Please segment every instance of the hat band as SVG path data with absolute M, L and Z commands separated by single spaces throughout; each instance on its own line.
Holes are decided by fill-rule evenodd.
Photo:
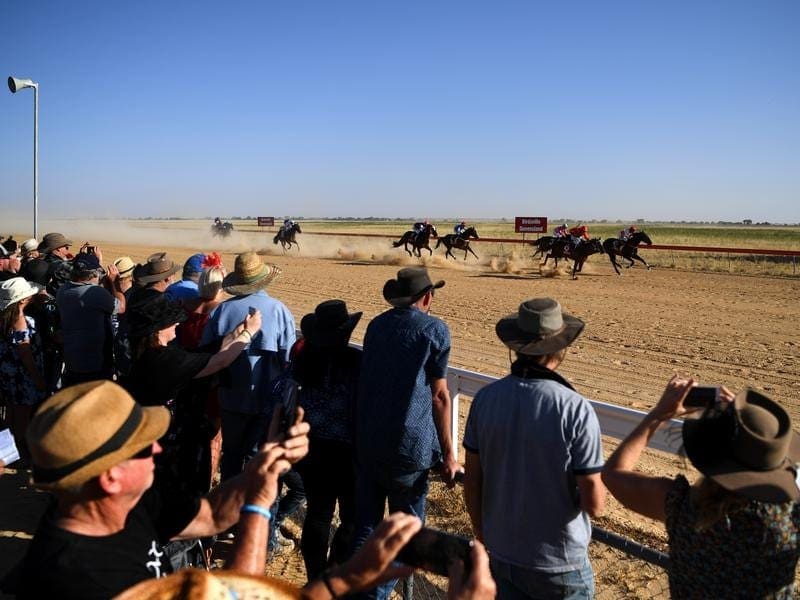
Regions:
M 38 483 L 54 483 L 100 458 L 119 450 L 131 437 L 143 419 L 143 408 L 138 404 L 134 403 L 132 410 L 126 419 L 118 429 L 107 441 L 90 453 L 78 460 L 63 466 L 55 468 L 45 468 L 34 466 L 33 471 L 33 480 Z
M 243 284 L 250 284 L 255 282 L 264 277 L 266 274 L 267 268 L 263 265 L 259 272 L 251 276 L 246 276 L 242 275 L 241 278 Z

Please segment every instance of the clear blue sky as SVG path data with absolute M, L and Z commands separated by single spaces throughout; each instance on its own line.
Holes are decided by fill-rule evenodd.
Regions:
M 800 1 L 551 2 L 379 1 L 138 2 L 5 0 L 0 5 L 0 76 L 30 77 L 40 83 L 40 214 L 47 216 L 269 215 L 462 217 L 571 216 L 577 219 L 736 220 L 800 223 Z M 0 213 L 28 215 L 32 192 L 32 91 L 12 95 L 4 85 L 0 92 Z

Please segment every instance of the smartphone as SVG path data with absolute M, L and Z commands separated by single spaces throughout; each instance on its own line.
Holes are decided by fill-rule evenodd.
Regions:
M 686 397 L 683 402 L 683 406 L 687 408 L 704 408 L 720 401 L 720 386 L 697 386 L 690 389 Z
M 466 577 L 472 569 L 471 552 L 474 545 L 474 541 L 466 537 L 430 528 L 423 527 L 401 550 L 397 556 L 397 560 L 406 565 L 423 569 L 447 577 L 450 565 L 457 560 L 463 561 Z
M 248 312 L 250 316 L 253 316 L 256 312 L 257 309 L 255 307 L 251 306 L 248 308 Z
M 297 411 L 299 396 L 299 392 L 301 387 L 293 378 L 286 379 L 281 402 L 282 408 L 279 432 L 286 435 L 294 423 Z
M 89 254 L 95 254 L 96 252 L 96 246 L 87 246 L 86 251 Z

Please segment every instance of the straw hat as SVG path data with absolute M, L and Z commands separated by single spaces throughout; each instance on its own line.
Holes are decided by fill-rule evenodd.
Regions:
M 50 490 L 59 490 L 81 485 L 114 466 L 132 457 L 165 434 L 170 420 L 169 411 L 163 407 L 141 407 L 121 386 L 109 381 L 94 381 L 65 388 L 44 402 L 37 411 L 28 428 L 27 439 L 33 461 L 33 483 L 38 487 Z
M 181 269 L 181 266 L 174 263 L 169 257 L 166 252 L 159 252 L 150 255 L 145 263 L 138 265 L 135 269 L 133 275 L 136 282 L 141 285 L 161 281 L 174 274 Z
M 496 333 L 502 342 L 511 349 L 521 354 L 535 356 L 550 354 L 556 352 L 569 345 L 579 336 L 584 327 L 583 321 L 562 311 L 561 305 L 555 300 L 550 298 L 536 298 L 523 302 L 520 306 L 518 312 L 500 319 L 496 325 Z
M 341 300 L 329 300 L 319 304 L 315 309 L 314 313 L 306 314 L 301 321 L 301 330 L 304 338 L 314 345 L 321 347 L 329 347 L 347 343 L 353 330 L 363 314 L 362 312 L 348 313 L 346 303 Z
M 398 271 L 396 279 L 389 280 L 384 284 L 383 293 L 385 300 L 394 306 L 402 308 L 409 306 L 418 300 L 428 292 L 434 289 L 439 289 L 445 285 L 445 281 L 439 280 L 434 284 L 431 280 L 425 267 L 406 267 Z
M 223 280 L 222 285 L 223 290 L 229 294 L 238 296 L 247 295 L 266 287 L 281 273 L 281 269 L 275 264 L 265 264 L 255 252 L 250 251 L 238 255 L 235 260 L 234 271 L 226 276 Z
M 294 600 L 300 597 L 299 589 L 287 582 L 267 576 L 258 576 L 223 570 L 209 572 L 197 569 L 184 569 L 171 575 L 156 579 L 147 579 L 116 596 L 114 600 L 229 600 L 234 598 L 238 600 Z
M 72 240 L 67 239 L 62 233 L 47 233 L 43 238 L 38 247 L 39 252 L 45 254 L 62 247 L 67 246 L 72 246 L 73 244 Z
M 35 295 L 44 289 L 44 286 L 34 283 L 28 281 L 22 277 L 14 277 L 0 283 L 0 310 L 4 310 L 11 305 L 24 299 Z
M 116 266 L 119 272 L 119 278 L 125 278 L 132 277 L 136 265 L 133 261 L 129 256 L 124 256 L 113 261 L 114 266 Z

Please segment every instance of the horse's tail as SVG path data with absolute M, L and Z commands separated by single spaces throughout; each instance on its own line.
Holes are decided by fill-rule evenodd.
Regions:
M 277 245 L 279 241 L 279 234 L 276 234 L 273 239 L 273 243 Z
M 433 249 L 438 249 L 441 243 L 443 242 L 444 238 L 437 238 L 437 242 L 435 248 Z
M 392 242 L 392 246 L 396 248 L 397 247 L 401 246 L 403 244 L 403 240 L 402 239 L 396 242 Z

